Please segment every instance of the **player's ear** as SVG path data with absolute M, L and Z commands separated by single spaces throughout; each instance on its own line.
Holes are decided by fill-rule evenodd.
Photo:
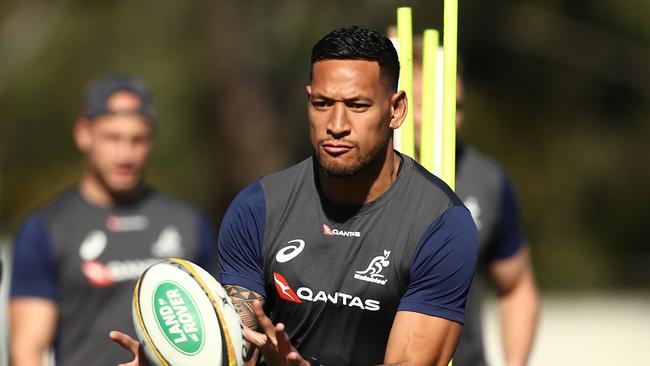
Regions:
M 393 94 L 391 98 L 391 115 L 390 126 L 392 129 L 396 129 L 400 127 L 404 120 L 406 116 L 408 111 L 407 104 L 407 98 L 406 94 L 402 89 Z
M 306 93 L 307 101 L 309 101 L 311 97 L 311 85 L 306 85 L 305 89 Z
M 73 131 L 75 142 L 78 148 L 82 153 L 86 153 L 89 151 L 92 141 L 90 128 L 92 122 L 86 118 L 80 117 L 75 123 L 74 129 Z

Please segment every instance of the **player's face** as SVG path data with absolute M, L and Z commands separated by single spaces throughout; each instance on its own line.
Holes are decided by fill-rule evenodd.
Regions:
M 152 146 L 152 126 L 144 117 L 136 113 L 126 113 L 128 114 L 107 115 L 101 116 L 90 122 L 86 122 L 82 128 L 86 144 L 82 149 L 86 153 L 88 167 L 101 184 L 111 193 L 128 193 L 137 188 L 142 178 Z M 110 97 L 107 103 L 108 111 L 135 111 L 139 106 L 140 101 L 135 95 L 129 92 L 117 92 Z
M 324 60 L 312 64 L 312 82 L 306 89 L 308 98 L 308 117 L 310 124 L 311 141 L 322 170 L 326 175 L 338 177 L 353 176 L 384 155 L 394 128 L 398 128 L 402 121 L 394 118 L 394 106 L 397 100 L 403 101 L 403 94 L 392 92 L 380 75 L 380 69 L 377 62 L 358 60 Z

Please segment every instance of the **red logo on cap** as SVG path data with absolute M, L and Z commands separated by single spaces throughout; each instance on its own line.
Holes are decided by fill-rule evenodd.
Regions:
M 298 303 L 302 303 L 302 302 L 288 284 L 286 280 L 278 273 L 274 272 L 273 274 L 275 283 L 276 290 L 281 298 L 289 301 Z

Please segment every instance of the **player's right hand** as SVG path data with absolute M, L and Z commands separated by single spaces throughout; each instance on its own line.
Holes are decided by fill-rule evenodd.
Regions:
M 128 351 L 133 355 L 134 359 L 127 363 L 122 363 L 117 366 L 149 366 L 148 362 L 142 353 L 139 342 L 134 339 L 128 335 L 124 333 L 117 331 L 111 331 L 108 336 L 116 343 L 123 348 Z
M 252 345 L 259 349 L 263 355 L 266 363 L 273 366 L 310 366 L 309 362 L 303 358 L 291 343 L 289 337 L 285 331 L 284 324 L 280 323 L 274 325 L 270 319 L 265 314 L 261 304 L 257 299 L 253 303 L 253 310 L 257 319 L 260 332 L 254 331 L 247 327 L 244 327 L 244 337 Z

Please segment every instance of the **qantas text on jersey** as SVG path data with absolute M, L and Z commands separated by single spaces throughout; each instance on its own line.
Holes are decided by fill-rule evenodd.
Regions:
M 378 300 L 368 299 L 363 300 L 359 297 L 339 292 L 335 292 L 331 294 L 321 290 L 315 293 L 312 289 L 305 287 L 300 287 L 297 291 L 298 297 L 303 300 L 315 302 L 321 301 L 322 302 L 329 302 L 333 304 L 340 304 L 351 307 L 357 307 L 363 310 L 374 311 L 380 311 L 380 303 Z
M 316 292 L 308 287 L 300 287 L 295 293 L 281 274 L 274 272 L 274 279 L 277 292 L 280 297 L 285 300 L 297 303 L 302 303 L 302 300 L 314 302 L 329 302 L 333 304 L 340 304 L 351 307 L 357 307 L 363 310 L 376 311 L 380 311 L 380 301 L 372 299 L 362 299 L 356 296 L 340 292 L 328 293 L 324 291 L 320 290 Z

